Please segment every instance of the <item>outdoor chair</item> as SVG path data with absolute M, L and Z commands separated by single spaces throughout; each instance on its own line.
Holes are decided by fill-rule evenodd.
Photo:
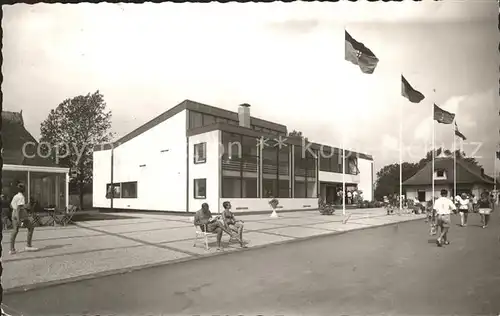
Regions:
M 211 237 L 215 237 L 218 235 L 215 233 L 207 232 L 207 225 L 203 225 L 205 226 L 204 232 L 201 228 L 201 226 L 194 225 L 195 228 L 196 237 L 194 242 L 193 247 L 196 247 L 197 242 L 199 238 L 202 238 L 204 240 L 205 248 L 206 251 L 210 250 L 209 246 L 208 245 L 208 238 Z M 190 221 L 194 224 L 194 217 L 192 217 L 191 216 Z
M 54 225 L 57 224 L 62 225 L 60 226 L 65 226 L 71 223 L 72 219 L 75 214 L 77 210 L 77 207 L 70 204 L 66 210 L 62 212 L 56 210 L 51 213 L 50 213 L 52 217 Z

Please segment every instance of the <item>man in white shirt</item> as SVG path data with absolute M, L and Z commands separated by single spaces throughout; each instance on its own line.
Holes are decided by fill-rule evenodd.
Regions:
M 27 240 L 27 245 L 25 248 L 26 251 L 37 251 L 38 249 L 32 246 L 32 240 L 34 229 L 33 225 L 29 219 L 28 216 L 24 194 L 25 190 L 24 184 L 20 183 L 17 187 L 18 187 L 18 193 L 14 196 L 12 200 L 11 205 L 13 211 L 12 215 L 12 219 L 13 231 L 11 235 L 10 244 L 10 254 L 12 255 L 16 253 L 15 245 L 15 241 L 20 228 L 24 227 L 28 229 Z
M 458 206 L 461 219 L 461 226 L 463 227 L 467 226 L 469 207 L 470 202 L 468 198 L 466 193 L 462 193 L 462 195 L 457 199 L 458 203 Z
M 446 245 L 450 244 L 449 240 L 447 235 L 450 227 L 451 221 L 451 213 L 456 211 L 456 207 L 454 203 L 447 197 L 448 191 L 444 189 L 441 192 L 441 197 L 436 200 L 434 204 L 434 208 L 436 212 L 437 218 L 437 225 L 440 229 L 441 233 L 437 240 L 437 245 L 442 248 L 443 243 Z

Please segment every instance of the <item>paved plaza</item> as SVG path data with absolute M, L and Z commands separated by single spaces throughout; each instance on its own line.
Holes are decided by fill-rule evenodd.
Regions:
M 422 219 L 335 235 L 326 235 L 298 240 L 296 228 L 287 223 L 304 221 L 303 227 L 309 234 L 318 233 L 318 226 L 332 230 L 341 226 L 336 221 L 309 225 L 313 220 L 322 221 L 328 220 L 310 213 L 286 214 L 285 218 L 273 220 L 263 217 L 247 220 L 248 225 L 261 230 L 250 233 L 258 241 L 288 233 L 287 238 L 296 242 L 272 245 L 184 262 L 75 282 L 6 295 L 4 301 L 10 311 L 17 311 L 25 316 L 90 315 L 129 315 L 140 316 L 163 315 L 281 315 L 285 316 L 336 315 L 486 315 L 497 316 L 500 310 L 500 270 L 497 263 L 500 257 L 499 232 L 499 214 L 495 212 L 489 229 L 481 229 L 478 214 L 472 214 L 468 228 L 458 227 L 459 217 L 453 215 L 450 236 L 451 244 L 441 248 L 436 246 L 434 237 L 429 236 L 428 227 Z M 398 220 L 397 216 L 366 217 L 356 214 L 352 223 L 342 227 L 357 228 L 364 224 L 368 226 Z M 133 260 L 135 249 L 149 249 L 149 245 L 136 248 L 128 247 L 121 260 Z M 261 223 L 283 225 L 278 228 L 257 228 Z M 164 256 L 171 250 L 155 248 L 156 256 Z M 180 242 L 170 242 L 168 247 L 185 249 Z M 75 268 L 79 269 L 80 264 L 74 261 Z
M 42 227 L 35 230 L 34 245 L 41 249 L 36 252 L 20 252 L 13 256 L 8 254 L 10 231 L 4 232 L 3 247 L 5 251 L 3 255 L 4 268 L 3 285 L 6 292 L 23 291 L 37 287 L 125 272 L 137 269 L 193 259 L 217 254 L 215 250 L 215 238 L 209 239 L 211 249 L 206 251 L 201 241 L 194 247 L 195 230 L 188 216 L 157 214 L 120 213 L 112 215 L 124 216 L 124 219 L 100 220 L 81 222 L 68 227 Z M 342 222 L 345 218 L 342 213 L 330 216 L 321 216 L 318 211 L 307 211 L 282 213 L 279 218 L 272 218 L 267 214 L 239 216 L 245 223 L 245 239 L 250 241 L 249 249 L 273 244 L 287 242 L 318 236 L 332 234 L 422 218 L 422 215 L 397 215 L 387 216 L 384 209 L 347 210 L 350 217 L 346 224 Z M 242 251 L 237 244 L 228 244 L 228 236 L 223 236 L 223 242 L 226 252 Z M 26 232 L 22 230 L 17 239 L 16 249 L 24 249 Z

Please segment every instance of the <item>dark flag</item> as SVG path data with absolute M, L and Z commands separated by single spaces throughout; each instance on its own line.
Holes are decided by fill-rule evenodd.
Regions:
M 500 151 L 497 151 L 496 154 L 496 156 L 499 160 L 500 158 Z
M 442 109 L 435 104 L 434 105 L 434 120 L 435 120 L 440 123 L 445 124 L 452 124 L 454 120 L 455 116 L 455 114 L 448 112 Z
M 465 142 L 466 138 L 458 129 L 458 127 L 455 121 L 455 135 L 461 138 L 462 138 Z
M 402 85 L 402 96 L 408 99 L 410 102 L 415 103 L 420 103 L 425 97 L 422 93 L 414 89 L 404 77 L 405 76 L 401 75 Z
M 378 59 L 373 52 L 362 43 L 358 42 L 350 36 L 350 34 L 345 30 L 345 60 L 352 62 L 353 64 L 358 65 L 363 73 L 368 74 L 372 74 L 376 67 L 379 60 Z

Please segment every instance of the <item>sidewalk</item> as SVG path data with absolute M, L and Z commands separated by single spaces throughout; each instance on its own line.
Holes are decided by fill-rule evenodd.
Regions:
M 202 241 L 193 248 L 194 236 L 194 229 L 189 217 L 159 214 L 126 214 L 120 213 L 114 215 L 126 217 L 124 219 L 102 220 L 80 222 L 70 227 L 42 227 L 35 230 L 33 245 L 41 249 L 36 252 L 20 252 L 12 257 L 8 252 L 10 232 L 4 232 L 3 247 L 4 251 L 3 256 L 4 271 L 2 281 L 5 292 L 22 291 L 37 287 L 120 273 L 142 268 L 183 261 L 215 254 L 215 238 L 210 239 L 212 249 L 205 251 Z M 317 211 L 305 211 L 280 214 L 280 218 L 270 218 L 269 214 L 237 216 L 245 222 L 244 239 L 250 241 L 248 249 L 324 235 L 337 233 L 424 218 L 424 215 L 397 215 L 387 216 L 384 209 L 359 209 L 346 211 L 350 219 L 344 225 L 342 221 L 346 218 L 340 214 L 323 216 Z M 16 246 L 18 250 L 24 249 L 26 238 L 26 231 L 22 229 L 18 236 Z M 223 236 L 223 242 L 227 252 L 241 251 L 237 244 L 227 245 L 228 236 Z

